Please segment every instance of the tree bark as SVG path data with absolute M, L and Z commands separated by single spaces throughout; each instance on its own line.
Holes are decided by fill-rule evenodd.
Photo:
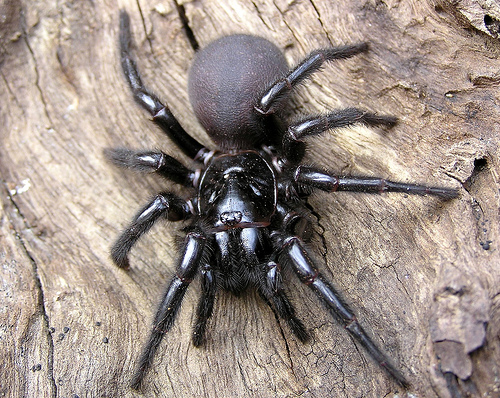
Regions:
M 369 175 L 405 182 L 460 188 L 460 198 L 445 202 L 432 197 L 343 193 L 315 195 L 310 201 L 317 213 L 316 235 L 312 247 L 319 266 L 355 310 L 363 326 L 412 383 L 409 392 L 424 397 L 451 397 L 454 390 L 474 396 L 493 396 L 498 389 L 500 354 L 499 154 L 500 10 L 498 3 L 483 1 L 284 1 L 162 1 L 78 2 L 5 0 L 0 3 L 0 122 L 0 175 L 2 184 L 0 230 L 1 293 L 0 318 L 0 396 L 17 397 L 136 396 L 128 385 L 156 307 L 173 272 L 181 224 L 159 224 L 132 249 L 130 271 L 119 270 L 109 259 L 109 248 L 136 211 L 157 191 L 168 189 L 188 198 L 189 192 L 150 176 L 132 175 L 109 165 L 102 153 L 103 147 L 160 148 L 186 164 L 191 164 L 151 122 L 133 100 L 122 74 L 117 47 L 119 6 L 130 13 L 135 39 L 135 54 L 145 83 L 166 102 L 187 131 L 210 148 L 215 147 L 194 117 L 187 95 L 187 76 L 194 52 L 188 29 L 202 47 L 218 37 L 232 33 L 249 33 L 264 36 L 281 48 L 292 66 L 316 48 L 368 41 L 371 51 L 351 59 L 330 64 L 298 90 L 292 104 L 294 116 L 320 113 L 335 108 L 354 106 L 399 117 L 399 124 L 391 130 L 361 127 L 338 130 L 308 141 L 308 161 L 345 175 Z M 306 287 L 287 275 L 288 290 L 299 314 L 314 337 L 306 344 L 299 343 L 252 291 L 239 298 L 220 292 L 204 348 L 194 348 L 189 340 L 200 287 L 193 281 L 175 325 L 166 336 L 142 392 L 146 396 L 268 397 L 385 396 L 403 391 L 349 336 Z

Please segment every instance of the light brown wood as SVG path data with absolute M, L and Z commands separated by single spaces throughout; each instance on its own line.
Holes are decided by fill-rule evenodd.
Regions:
M 458 387 L 474 396 L 498 394 L 500 309 L 499 200 L 499 121 L 500 44 L 494 33 L 500 16 L 497 3 L 481 8 L 475 2 L 427 1 L 208 1 L 183 1 L 191 29 L 201 46 L 225 34 L 241 32 L 259 34 L 279 45 L 292 65 L 315 48 L 369 40 L 370 53 L 330 65 L 299 90 L 293 103 L 295 115 L 323 112 L 333 108 L 355 106 L 400 117 L 400 123 L 390 131 L 362 127 L 341 130 L 310 141 L 308 160 L 344 174 L 379 176 L 395 180 L 461 188 L 460 198 L 446 203 L 430 197 L 408 197 L 404 195 L 318 194 L 311 201 L 319 216 L 314 251 L 322 269 L 356 310 L 361 323 L 413 384 L 409 391 L 420 397 L 450 397 L 435 351 L 440 352 L 442 368 L 470 379 Z M 0 231 L 0 356 L 0 395 L 11 397 L 136 396 L 127 385 L 159 299 L 172 273 L 179 225 L 160 224 L 132 250 L 130 272 L 117 269 L 109 259 L 109 247 L 139 207 L 159 189 L 182 190 L 154 178 L 128 174 L 108 164 L 101 153 L 104 147 L 159 148 L 189 164 L 133 101 L 122 75 L 117 51 L 118 9 L 124 7 L 131 14 L 139 66 L 146 83 L 167 102 L 186 130 L 205 144 L 214 147 L 193 116 L 187 96 L 187 73 L 194 54 L 173 1 L 70 2 L 6 0 L 0 3 L 0 173 L 2 181 Z M 145 383 L 144 396 L 268 397 L 389 396 L 401 391 L 331 317 L 312 294 L 290 276 L 291 297 L 314 338 L 304 345 L 297 341 L 253 292 L 238 298 L 220 293 L 205 348 L 195 349 L 189 340 L 199 288 L 196 281 L 187 295 L 175 327 L 166 337 L 154 366 Z M 449 366 L 451 356 L 460 355 L 463 366 Z

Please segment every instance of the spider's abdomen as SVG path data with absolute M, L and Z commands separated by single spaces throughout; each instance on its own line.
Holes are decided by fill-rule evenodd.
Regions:
M 216 157 L 202 175 L 199 188 L 199 195 L 197 199 L 199 214 L 203 215 L 205 222 L 212 226 L 212 232 L 218 232 L 238 228 L 266 227 L 270 224 L 270 220 L 276 209 L 277 197 L 277 184 L 273 169 L 261 155 L 253 151 L 246 151 L 235 154 L 227 154 Z
M 195 113 L 201 124 L 218 145 L 227 148 L 251 148 L 260 142 L 264 128 L 264 119 L 254 108 L 259 98 L 270 84 L 283 77 L 288 70 L 288 65 L 280 49 L 266 39 L 254 36 L 240 34 L 223 37 L 213 42 L 197 53 L 191 68 L 189 76 L 189 97 Z

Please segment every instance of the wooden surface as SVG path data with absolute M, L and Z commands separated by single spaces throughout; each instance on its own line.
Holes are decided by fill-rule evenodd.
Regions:
M 391 131 L 363 128 L 341 130 L 310 141 L 309 160 L 344 174 L 366 175 L 461 188 L 460 198 L 447 203 L 428 197 L 408 197 L 404 195 L 318 194 L 311 201 L 319 216 L 314 248 L 319 265 L 357 312 L 362 324 L 413 383 L 408 392 L 419 397 L 450 397 L 455 377 L 445 380 L 439 368 L 467 379 L 456 387 L 475 396 L 498 397 L 500 312 L 499 197 L 500 44 L 496 35 L 500 13 L 498 3 L 465 1 L 265 1 L 241 2 L 223 1 L 183 1 L 190 27 L 201 46 L 222 35 L 239 32 L 259 34 L 275 42 L 293 65 L 314 48 L 363 41 L 371 42 L 371 51 L 354 59 L 330 65 L 299 90 L 293 103 L 295 114 L 308 114 L 351 105 L 397 116 L 401 122 Z M 109 259 L 109 247 L 124 226 L 150 196 L 166 186 L 178 193 L 179 188 L 154 178 L 128 174 L 107 163 L 101 151 L 104 147 L 160 148 L 188 163 L 133 101 L 122 76 L 117 53 L 118 8 L 126 8 L 131 15 L 140 66 L 145 82 L 166 101 L 186 129 L 202 142 L 213 146 L 192 115 L 187 96 L 187 73 L 194 54 L 173 1 L 106 1 L 84 2 L 3 0 L 0 4 L 0 174 L 1 178 L 0 253 L 0 397 L 135 397 L 127 385 L 159 299 L 171 275 L 179 225 L 160 224 L 132 250 L 130 272 L 117 269 Z M 402 392 L 330 316 L 308 290 L 289 278 L 296 309 L 313 334 L 311 343 L 300 344 L 253 292 L 238 298 L 222 293 L 210 324 L 206 348 L 195 349 L 189 340 L 199 287 L 196 281 L 188 293 L 175 327 L 166 337 L 154 367 L 146 379 L 145 396 L 154 397 L 328 397 L 383 397 Z

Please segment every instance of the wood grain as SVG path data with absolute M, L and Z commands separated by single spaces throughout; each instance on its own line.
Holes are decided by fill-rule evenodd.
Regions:
M 494 30 L 499 18 L 498 3 L 479 8 L 475 2 L 366 0 L 349 2 L 287 0 L 240 2 L 203 0 L 179 2 L 201 47 L 226 33 L 251 33 L 264 36 L 282 48 L 291 65 L 316 48 L 369 40 L 372 49 L 365 55 L 327 66 L 296 94 L 293 104 L 294 115 L 317 113 L 350 105 L 397 116 L 401 122 L 390 131 L 360 127 L 333 132 L 310 142 L 308 160 L 344 174 L 365 175 L 461 188 L 460 198 L 446 203 L 430 197 L 407 197 L 403 195 L 317 194 L 311 201 L 319 216 L 314 247 L 319 265 L 357 311 L 362 324 L 411 381 L 410 393 L 427 397 L 450 397 L 450 385 L 478 397 L 498 394 L 500 350 L 499 160 L 499 121 L 500 44 Z M 109 246 L 139 207 L 159 189 L 181 190 L 154 178 L 128 174 L 107 163 L 101 151 L 106 147 L 159 148 L 188 164 L 188 160 L 158 131 L 132 99 L 121 73 L 117 50 L 118 8 L 126 8 L 131 16 L 140 68 L 145 82 L 167 102 L 186 130 L 206 145 L 212 144 L 193 116 L 186 90 L 188 70 L 194 54 L 174 1 L 71 2 L 3 0 L 0 4 L 0 166 L 2 209 L 0 220 L 0 355 L 0 397 L 135 397 L 127 385 L 157 304 L 172 273 L 180 225 L 160 224 L 132 250 L 130 272 L 117 269 L 109 259 Z M 220 293 L 205 348 L 195 349 L 189 340 L 199 288 L 196 280 L 188 293 L 175 327 L 166 338 L 154 367 L 146 379 L 145 397 L 263 397 L 390 396 L 402 391 L 339 326 L 307 290 L 289 278 L 296 309 L 313 334 L 312 342 L 303 345 L 277 323 L 272 313 L 252 291 L 240 298 Z M 442 375 L 435 348 L 445 357 L 452 354 L 439 343 L 450 340 L 470 348 L 469 330 L 479 333 L 480 347 L 461 355 L 472 364 L 467 381 Z M 468 297 L 478 300 L 481 316 L 476 315 Z M 480 335 L 487 323 L 485 341 Z

